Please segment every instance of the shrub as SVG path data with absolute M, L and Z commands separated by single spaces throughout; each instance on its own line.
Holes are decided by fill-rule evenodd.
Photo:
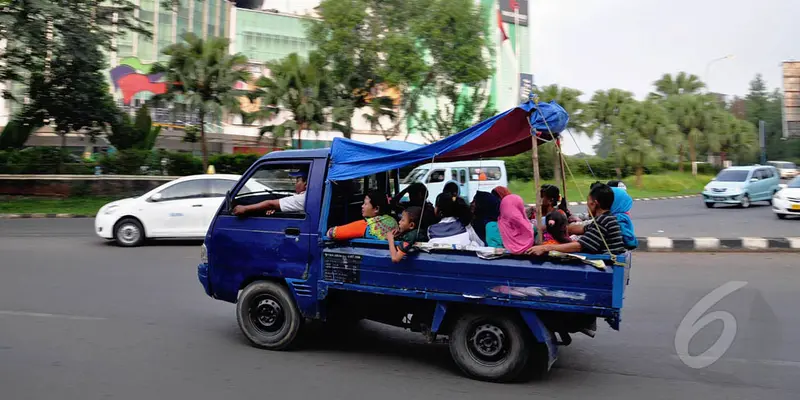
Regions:
M 168 174 L 174 176 L 181 176 L 199 174 L 204 173 L 201 159 L 189 153 L 167 153 L 167 160 L 168 158 L 167 168 Z
M 261 157 L 256 154 L 219 154 L 211 157 L 209 163 L 214 166 L 217 173 L 236 174 L 241 175 L 253 164 Z

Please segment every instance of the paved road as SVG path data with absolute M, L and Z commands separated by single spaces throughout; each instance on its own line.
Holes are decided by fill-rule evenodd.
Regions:
M 732 206 L 718 206 L 712 209 L 707 209 L 700 197 L 685 199 L 641 201 L 636 201 L 631 212 L 637 236 L 692 237 L 720 237 L 725 238 L 748 237 L 800 237 L 800 218 L 781 220 L 777 219 L 769 205 L 765 202 L 754 203 L 749 209 L 743 209 Z M 570 207 L 579 212 L 585 212 L 585 206 Z
M 199 254 L 197 244 L 167 243 L 134 249 L 115 248 L 93 238 L 80 221 L 50 221 L 39 226 L 0 221 L 0 389 L 2 399 L 216 399 L 266 398 L 289 399 L 515 399 L 585 399 L 589 398 L 648 399 L 702 398 L 707 399 L 797 399 L 800 392 L 800 302 L 800 265 L 796 255 L 719 255 L 637 254 L 620 333 L 601 326 L 596 339 L 581 337 L 563 351 L 552 372 L 546 380 L 512 385 L 487 384 L 463 378 L 451 362 L 445 345 L 425 345 L 419 336 L 376 324 L 365 324 L 348 342 L 330 342 L 318 337 L 296 352 L 268 352 L 249 347 L 237 328 L 233 305 L 206 298 L 196 278 L 195 269 Z M 745 281 L 749 284 L 722 300 L 714 309 L 731 311 L 739 325 L 733 345 L 720 361 L 705 369 L 693 370 L 679 361 L 673 343 L 677 326 L 690 308 L 707 293 L 728 281 Z M 700 354 L 718 338 L 723 325 L 717 321 L 705 328 L 691 341 L 690 354 Z

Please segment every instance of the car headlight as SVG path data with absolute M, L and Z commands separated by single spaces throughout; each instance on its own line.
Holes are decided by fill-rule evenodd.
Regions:
M 774 194 L 774 198 L 779 200 L 783 200 L 783 197 L 781 191 L 779 191 Z
M 110 215 L 115 213 L 119 208 L 119 206 L 117 205 L 112 205 L 107 207 L 106 207 L 103 212 L 106 215 Z
M 207 264 L 208 263 L 207 248 L 205 244 L 202 244 L 201 249 L 201 263 Z

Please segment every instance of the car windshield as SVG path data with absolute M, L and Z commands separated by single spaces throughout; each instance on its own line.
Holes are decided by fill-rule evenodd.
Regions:
M 788 188 L 800 188 L 800 177 L 797 177 L 788 182 L 787 187 Z
M 745 170 L 723 170 L 716 176 L 715 180 L 721 182 L 744 182 L 747 178 L 749 171 Z
M 421 181 L 427 173 L 429 169 L 422 168 L 418 168 L 413 170 L 403 179 L 401 183 L 405 184 L 409 184 Z

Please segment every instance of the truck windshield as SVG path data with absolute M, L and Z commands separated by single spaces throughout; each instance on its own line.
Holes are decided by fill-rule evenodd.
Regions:
M 429 169 L 422 168 L 418 168 L 413 170 L 403 179 L 401 183 L 405 184 L 409 184 L 422 181 L 422 180 L 427 173 Z
M 744 182 L 747 178 L 749 171 L 745 170 L 722 170 L 716 177 L 716 181 L 723 182 Z

